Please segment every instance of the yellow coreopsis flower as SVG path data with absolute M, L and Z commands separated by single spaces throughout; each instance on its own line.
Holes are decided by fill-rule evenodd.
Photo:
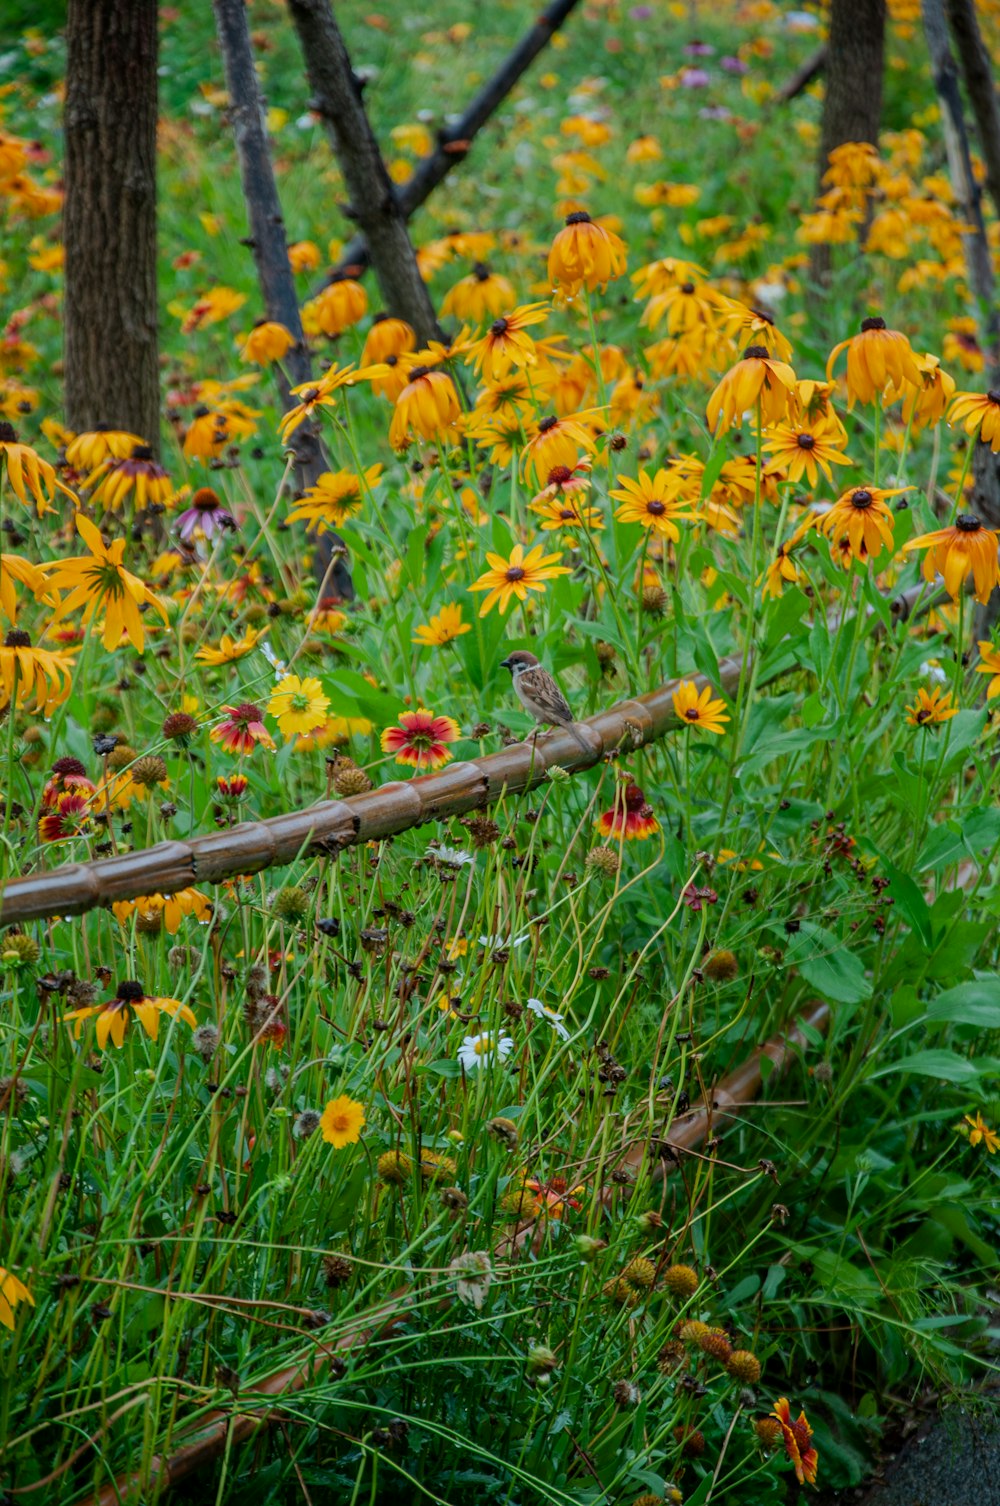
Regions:
M 358 1142 L 366 1119 L 363 1105 L 344 1094 L 327 1102 L 320 1120 L 320 1127 L 323 1139 L 337 1150 Z
M 263 635 L 264 630 L 256 631 L 248 628 L 243 636 L 236 641 L 229 634 L 222 634 L 217 648 L 207 647 L 199 649 L 194 656 L 197 661 L 213 666 L 236 662 L 251 652 Z
M 449 604 L 441 608 L 440 612 L 431 616 L 428 624 L 417 626 L 414 631 L 413 642 L 422 646 L 441 646 L 472 630 L 471 625 L 463 622 L 461 605 Z
M 325 722 L 330 701 L 318 679 L 312 676 L 302 679 L 293 674 L 288 674 L 281 679 L 273 691 L 268 704 L 268 713 L 274 716 L 283 735 L 305 734 L 314 730 Z
M 478 614 L 484 617 L 495 605 L 499 604 L 501 615 L 505 614 L 514 596 L 523 603 L 529 591 L 544 592 L 547 579 L 569 573 L 569 568 L 557 563 L 563 556 L 558 553 L 546 555 L 542 545 L 535 546 L 526 554 L 523 546 L 518 543 L 513 546 L 509 560 L 497 554 L 487 553 L 487 559 L 491 568 L 468 588 L 472 591 L 488 591 Z
M 169 620 L 165 604 L 138 577 L 125 570 L 122 564 L 126 542 L 121 538 L 108 546 L 94 523 L 81 514 L 76 514 L 76 527 L 90 551 L 89 555 L 70 558 L 43 566 L 50 584 L 58 590 L 68 592 L 58 607 L 57 620 L 82 606 L 84 623 L 88 623 L 100 609 L 105 612 L 102 643 L 109 652 L 119 645 L 124 634 L 139 654 L 143 654 L 145 638 L 140 605 L 146 605 L 156 611 L 166 624 Z

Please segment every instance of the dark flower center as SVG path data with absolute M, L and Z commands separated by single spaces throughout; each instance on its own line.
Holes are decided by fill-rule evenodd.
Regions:
M 385 311 L 377 311 L 372 318 L 372 324 L 373 326 L 384 321 L 391 316 Z
M 974 533 L 980 530 L 983 526 L 980 519 L 976 515 L 963 514 L 956 517 L 956 528 L 963 533 Z
M 691 707 L 686 710 L 685 715 L 686 719 L 692 722 L 695 722 L 699 720 L 699 711 L 695 708 Z
M 652 499 L 646 502 L 646 512 L 652 516 L 662 516 L 666 511 L 666 506 L 660 499 Z
M 989 389 L 986 395 L 989 402 L 1000 407 L 1000 390 Z
M 233 722 L 244 725 L 260 721 L 261 715 L 259 708 L 255 705 L 250 703 L 243 703 L 230 709 L 230 717 Z
M 199 488 L 195 493 L 192 499 L 192 506 L 199 511 L 209 512 L 218 509 L 221 505 L 218 495 L 210 488 Z
M 768 314 L 761 309 L 752 308 L 751 311 L 755 319 L 759 320 L 769 325 L 773 326 L 775 320 Z
M 315 387 L 311 387 L 302 394 L 302 402 L 304 406 L 314 402 L 320 395 L 320 389 Z
M 873 498 L 871 492 L 866 489 L 858 489 L 851 494 L 851 506 L 859 510 L 864 510 L 870 507 L 873 503 Z
M 815 446 L 815 437 L 809 433 L 801 433 L 797 435 L 797 444 L 799 448 L 806 450 L 812 450 Z
M 769 359 L 770 353 L 766 347 L 758 345 L 752 345 L 747 347 L 743 354 L 743 359 Z
M 641 811 L 646 805 L 646 799 L 643 791 L 637 785 L 631 784 L 626 789 L 624 800 L 626 808 L 631 811 Z
M 860 327 L 862 334 L 874 330 L 885 330 L 887 326 L 885 320 L 879 316 L 874 316 L 863 320 Z
M 154 458 L 152 448 L 146 445 L 137 445 L 133 447 L 130 458 L 134 460 L 145 461 L 152 461 Z
M 395 367 L 398 363 L 399 358 L 394 353 L 385 358 L 386 364 L 391 367 Z
M 684 283 L 680 287 L 680 291 L 682 294 L 689 295 L 693 294 L 695 290 L 695 284 L 689 281 Z
M 145 997 L 143 986 L 135 980 L 126 980 L 119 983 L 116 992 L 116 999 L 124 1003 L 136 1003 Z
M 206 405 L 199 405 L 194 410 L 193 416 L 195 419 L 202 418 L 209 415 L 211 411 Z
M 4 646 L 11 648 L 23 648 L 30 647 L 31 643 L 30 635 L 26 631 L 14 628 L 9 630 L 4 640 Z
M 500 317 L 494 321 L 491 327 L 491 334 L 497 338 L 505 334 L 508 328 L 508 320 L 504 317 Z
M 481 283 L 489 280 L 492 275 L 490 267 L 486 264 L 481 262 L 474 265 L 473 274 L 476 280 Z
M 0 421 L 0 443 L 17 443 L 17 432 L 12 424 L 6 421 Z
M 540 434 L 548 433 L 556 426 L 558 419 L 556 416 L 550 415 L 540 421 L 538 427 Z
M 415 366 L 409 374 L 410 381 L 413 382 L 429 375 L 431 368 L 424 366 Z
M 566 466 L 560 465 L 551 469 L 548 476 L 548 485 L 562 486 L 569 482 L 572 478 L 572 471 Z
M 567 216 L 565 222 L 567 226 L 585 223 L 591 223 L 591 216 L 585 211 L 578 211 Z
M 524 578 L 526 572 L 522 567 L 516 566 L 510 566 L 506 572 L 506 580 L 513 582 Z

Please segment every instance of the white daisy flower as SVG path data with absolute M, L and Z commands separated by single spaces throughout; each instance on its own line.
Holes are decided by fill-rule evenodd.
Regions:
M 465 1071 L 469 1072 L 492 1065 L 498 1059 L 503 1060 L 514 1050 L 514 1040 L 502 1031 L 485 1031 L 475 1036 L 465 1036 L 458 1052 L 458 1059 Z
M 468 865 L 472 865 L 475 861 L 475 857 L 472 853 L 441 844 L 436 844 L 426 849 L 424 856 L 435 860 L 445 866 L 457 868 Z
M 538 1018 L 546 1020 L 552 1027 L 561 1040 L 566 1041 L 570 1039 L 570 1033 L 563 1023 L 564 1016 L 545 1006 L 539 999 L 529 998 L 526 1002 L 527 1009 Z
M 490 950 L 508 949 L 522 944 L 529 939 L 529 933 L 525 933 L 519 936 L 505 936 L 497 934 L 485 934 L 478 937 L 478 944 Z
M 258 646 L 274 672 L 276 680 L 281 680 L 288 673 L 286 663 L 276 655 L 268 640 L 264 639 Z
M 945 670 L 939 665 L 926 660 L 920 666 L 920 674 L 935 684 L 946 684 L 948 681 L 948 676 Z

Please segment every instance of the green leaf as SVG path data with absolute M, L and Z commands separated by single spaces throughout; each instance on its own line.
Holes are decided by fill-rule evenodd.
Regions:
M 979 1078 L 981 1072 L 972 1062 L 952 1051 L 945 1049 L 929 1049 L 920 1051 L 878 1068 L 868 1075 L 872 1080 L 900 1073 L 930 1077 L 957 1084 L 969 1083 Z
M 984 1030 L 1000 1030 L 1000 978 L 994 977 L 974 980 L 961 984 L 942 993 L 927 1007 L 926 1018 L 929 1022 L 945 1022 L 976 1026 Z
M 825 717 L 827 708 L 823 701 L 818 694 L 814 693 L 805 701 L 802 710 L 802 719 L 805 726 L 810 729 L 819 725 Z
M 921 891 L 912 878 L 883 857 L 881 865 L 890 881 L 889 893 L 893 900 L 895 908 L 918 934 L 926 946 L 931 947 L 933 942 L 933 929 L 928 905 Z
M 871 997 L 872 987 L 861 962 L 835 934 L 811 922 L 802 921 L 799 932 L 790 938 L 785 959 L 787 963 L 795 966 L 804 980 L 823 997 L 834 1002 L 854 1005 Z

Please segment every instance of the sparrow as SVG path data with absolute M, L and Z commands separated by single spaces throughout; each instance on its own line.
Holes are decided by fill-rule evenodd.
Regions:
M 513 651 L 500 665 L 511 672 L 514 690 L 521 704 L 541 726 L 560 727 L 570 732 L 583 749 L 589 753 L 593 751 L 575 725 L 572 710 L 551 674 L 539 661 L 536 656 L 528 651 Z M 532 737 L 537 737 L 537 730 Z

